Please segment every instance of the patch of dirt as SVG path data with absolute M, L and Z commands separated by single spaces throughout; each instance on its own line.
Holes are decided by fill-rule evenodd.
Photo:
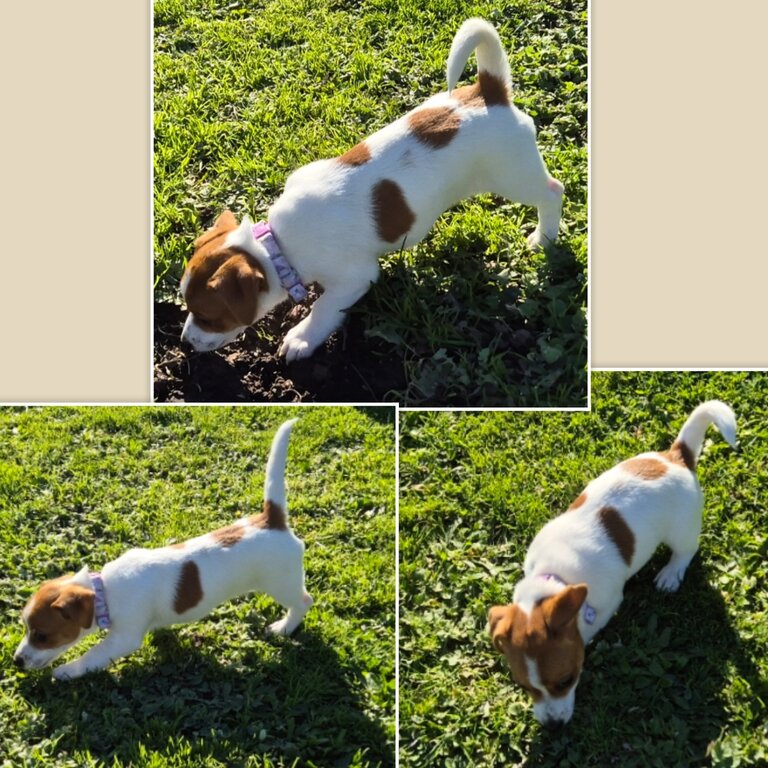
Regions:
M 276 354 L 283 335 L 304 316 L 315 297 L 311 296 L 306 305 L 293 306 L 286 302 L 258 324 L 257 329 L 250 328 L 235 342 L 213 352 L 199 353 L 181 342 L 180 336 L 187 312 L 180 306 L 170 303 L 156 303 L 154 317 L 155 358 L 154 373 L 154 399 L 158 402 L 184 401 L 189 402 L 396 402 L 391 391 L 405 387 L 402 357 L 390 345 L 379 339 L 365 337 L 361 318 L 353 313 L 333 336 L 308 359 L 288 364 Z

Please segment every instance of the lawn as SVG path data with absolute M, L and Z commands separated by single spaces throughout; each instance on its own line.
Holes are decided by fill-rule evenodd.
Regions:
M 0 409 L 0 601 L 3 611 L 0 701 L 0 765 L 5 766 L 355 766 L 394 765 L 394 562 L 395 414 L 393 408 L 92 408 Z M 266 625 L 280 617 L 283 610 L 267 596 L 255 594 L 222 605 L 206 620 L 153 633 L 137 652 L 102 671 L 69 683 L 52 682 L 49 670 L 23 673 L 12 667 L 12 654 L 22 635 L 20 610 L 40 581 L 89 565 L 94 570 L 133 546 L 155 547 L 189 538 L 261 509 L 265 460 L 275 428 L 292 415 L 300 417 L 290 440 L 287 477 L 291 525 L 306 544 L 307 587 L 316 602 L 292 638 L 275 638 L 266 633 Z
M 178 283 L 194 240 L 225 207 L 258 220 L 279 195 L 289 172 L 315 159 L 336 156 L 445 87 L 445 63 L 453 36 L 465 18 L 480 14 L 497 27 L 511 59 L 515 103 L 534 118 L 539 132 L 539 145 L 551 173 L 566 185 L 560 241 L 546 254 L 531 254 L 524 238 L 535 226 L 536 210 L 485 195 L 464 203 L 440 218 L 429 236 L 417 247 L 384 258 L 379 283 L 351 309 L 349 322 L 314 356 L 317 365 L 333 368 L 328 380 L 349 377 L 354 387 L 343 398 L 356 401 L 388 400 L 410 405 L 586 405 L 587 151 L 587 0 L 427 0 L 423 2 L 310 0 L 159 0 L 155 3 L 154 166 L 155 287 L 158 310 L 155 331 L 157 340 L 177 340 L 183 316 L 167 306 L 178 301 Z M 218 380 L 229 370 L 242 379 L 255 367 L 242 398 L 277 399 L 273 380 L 300 378 L 301 399 L 333 399 L 316 376 L 274 358 L 291 307 L 285 304 L 240 341 L 208 357 L 220 358 Z M 189 379 L 211 400 L 222 399 L 205 378 L 208 365 L 165 342 L 156 355 L 161 400 L 189 396 Z M 474 58 L 465 72 L 465 83 L 476 76 Z M 355 358 L 354 372 L 343 366 Z
M 487 766 L 726 766 L 767 764 L 768 649 L 765 496 L 768 477 L 768 374 L 760 373 L 613 373 L 593 373 L 593 412 L 588 414 L 482 413 L 407 413 L 402 415 L 400 473 L 401 630 L 400 715 L 401 765 Z M 510 602 L 528 544 L 545 521 L 565 510 L 591 478 L 640 451 L 668 448 L 690 412 L 701 400 L 720 398 L 735 408 L 740 444 L 735 453 L 711 427 L 697 472 L 705 494 L 704 521 L 700 549 L 678 594 L 659 594 L 652 579 L 666 556 L 661 550 L 626 586 L 624 603 L 615 617 L 588 648 L 572 721 L 560 731 L 547 731 L 536 723 L 527 695 L 513 684 L 503 659 L 491 647 L 484 620 L 489 605 Z

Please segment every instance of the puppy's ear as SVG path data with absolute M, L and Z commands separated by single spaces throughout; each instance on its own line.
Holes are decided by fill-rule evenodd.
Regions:
M 247 258 L 241 254 L 236 254 L 223 263 L 216 271 L 208 281 L 208 286 L 217 291 L 238 323 L 244 326 L 252 324 L 256 318 L 258 295 L 266 283 L 263 273 L 259 268 L 249 262 Z
M 569 623 L 575 619 L 587 596 L 587 584 L 578 584 L 568 586 L 555 595 L 543 601 L 542 606 L 543 617 L 548 628 L 554 632 L 559 632 Z
M 211 228 L 207 230 L 195 240 L 194 246 L 197 251 L 207 244 L 213 244 L 214 240 L 223 238 L 228 233 L 238 228 L 238 223 L 233 213 L 226 209 L 223 213 L 218 216 Z M 218 247 L 220 243 L 215 246 Z
M 513 604 L 502 606 L 494 606 L 489 609 L 488 614 L 488 626 L 494 647 L 500 652 L 504 653 L 507 645 L 511 644 L 511 637 L 514 620 L 514 614 L 517 607 Z
M 63 618 L 68 621 L 73 621 L 83 628 L 89 628 L 93 622 L 94 602 L 94 593 L 86 588 L 74 584 L 64 587 L 58 597 L 51 603 L 51 607 L 59 610 Z

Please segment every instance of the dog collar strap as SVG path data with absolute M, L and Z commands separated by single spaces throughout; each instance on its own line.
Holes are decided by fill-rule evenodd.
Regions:
M 592 625 L 596 618 L 596 611 L 593 606 L 590 605 L 585 601 L 582 607 L 582 617 L 587 625 Z M 552 580 L 564 585 L 568 584 L 561 578 L 555 574 L 549 573 L 544 574 L 540 574 L 540 578 L 547 580 Z
M 296 303 L 300 302 L 307 298 L 308 292 L 297 272 L 288 262 L 282 253 L 269 225 L 266 221 L 253 224 L 252 233 L 255 239 L 260 241 L 267 251 L 269 257 L 277 272 L 281 285 L 287 292 L 292 300 Z
M 109 629 L 111 626 L 111 621 L 106 600 L 104 585 L 100 572 L 92 572 L 89 574 L 94 590 L 94 607 L 95 619 L 97 626 L 101 629 Z

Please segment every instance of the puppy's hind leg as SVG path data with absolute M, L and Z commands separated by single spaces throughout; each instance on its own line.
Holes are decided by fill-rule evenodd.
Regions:
M 291 574 L 278 585 L 268 591 L 271 596 L 287 610 L 286 615 L 281 619 L 269 625 L 268 630 L 271 634 L 282 635 L 290 635 L 296 630 L 307 612 L 313 604 L 313 599 L 305 589 L 303 568 L 300 560 L 291 570 Z
M 564 188 L 562 183 L 552 177 L 548 177 L 545 191 L 542 198 L 537 204 L 539 220 L 537 227 L 527 239 L 529 247 L 534 251 L 555 243 L 557 236 L 561 219 Z
M 687 510 L 674 511 L 676 523 L 665 539 L 665 543 L 671 548 L 672 553 L 669 561 L 658 573 L 655 579 L 655 584 L 660 591 L 674 592 L 679 588 L 688 566 L 698 550 L 698 539 L 701 528 L 701 506 Z

